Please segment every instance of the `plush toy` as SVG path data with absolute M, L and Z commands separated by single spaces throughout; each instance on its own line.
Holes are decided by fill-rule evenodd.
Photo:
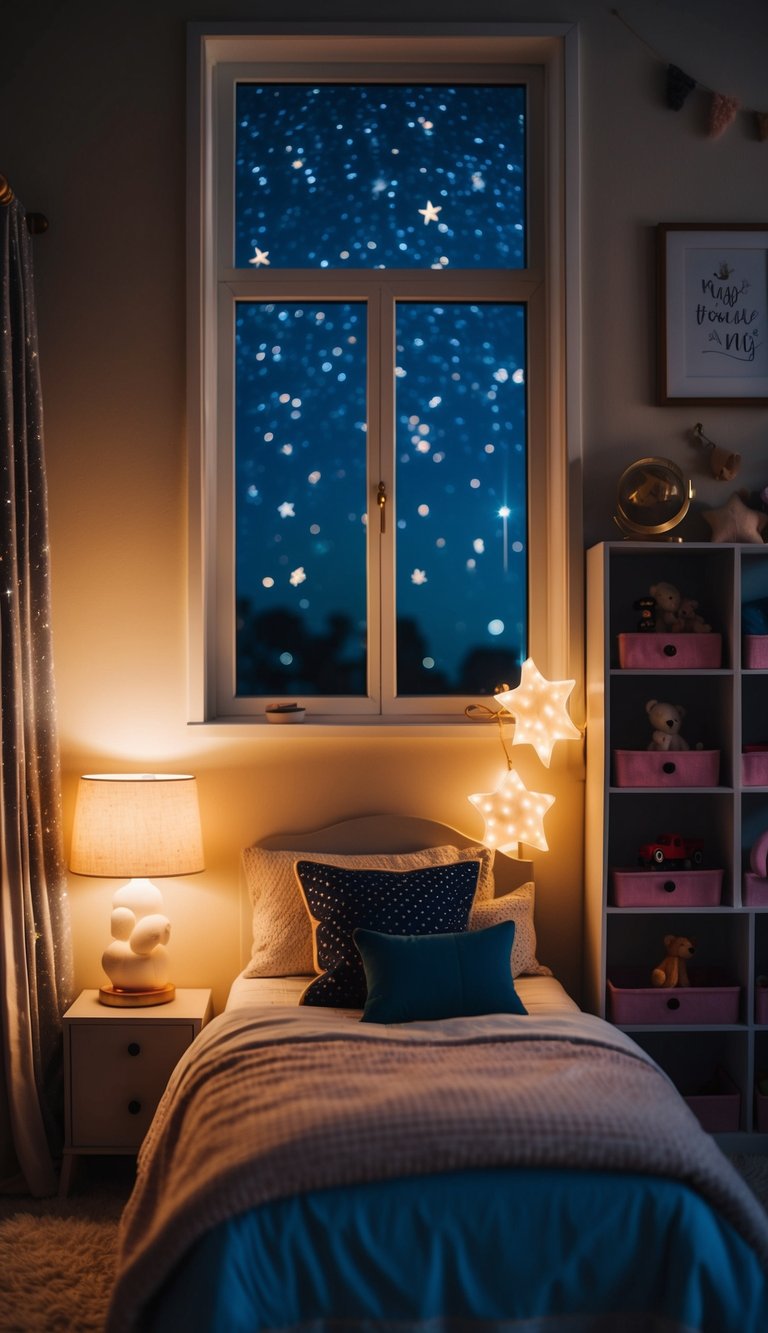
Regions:
M 678 609 L 678 616 L 683 632 L 702 633 L 710 633 L 712 628 L 698 613 L 698 601 L 686 597 L 682 597 Z
M 686 710 L 681 706 L 652 699 L 646 702 L 646 710 L 653 729 L 652 739 L 647 746 L 648 751 L 687 751 L 691 748 L 688 743 L 679 733 Z
M 667 956 L 651 973 L 651 984 L 655 987 L 668 988 L 677 987 L 690 987 L 690 982 L 687 970 L 687 960 L 695 954 L 695 940 L 685 937 L 668 934 L 663 938 Z
M 754 510 L 747 506 L 742 497 L 743 493 L 735 493 L 721 508 L 703 511 L 703 517 L 710 527 L 712 542 L 733 542 L 749 544 L 764 544 L 764 534 L 768 524 L 768 514 Z
M 680 632 L 682 628 L 682 623 L 679 616 L 679 610 L 681 599 L 681 594 L 675 585 L 667 582 L 660 582 L 651 586 L 649 590 L 655 602 L 657 610 L 656 619 L 656 627 L 659 632 Z

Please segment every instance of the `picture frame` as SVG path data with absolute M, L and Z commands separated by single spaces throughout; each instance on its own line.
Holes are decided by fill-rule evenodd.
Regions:
M 709 403 L 713 405 L 768 405 L 768 224 L 658 223 L 656 231 L 658 298 L 658 402 L 662 405 Z

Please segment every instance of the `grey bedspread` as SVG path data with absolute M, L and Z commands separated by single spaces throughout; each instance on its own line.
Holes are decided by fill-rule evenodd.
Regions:
M 501 1015 L 390 1027 L 359 1024 L 351 1014 L 285 1007 L 256 1018 L 240 1009 L 220 1016 L 204 1029 L 175 1071 L 141 1151 L 136 1185 L 121 1224 L 118 1270 L 108 1325 L 110 1333 L 141 1328 L 141 1310 L 181 1257 L 204 1232 L 226 1218 L 263 1203 L 307 1190 L 419 1174 L 495 1166 L 551 1166 L 653 1174 L 678 1180 L 695 1189 L 744 1236 L 768 1268 L 768 1217 L 661 1071 L 626 1036 L 594 1016 L 578 1013 L 547 1017 Z

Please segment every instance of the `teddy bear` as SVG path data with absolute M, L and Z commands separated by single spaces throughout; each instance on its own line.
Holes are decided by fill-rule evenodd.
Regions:
M 702 633 L 710 633 L 712 628 L 698 613 L 697 609 L 699 604 L 696 600 L 686 597 L 682 597 L 679 604 L 677 614 L 683 632 Z
M 682 706 L 651 699 L 646 702 L 646 711 L 652 726 L 654 728 L 652 738 L 646 748 L 651 751 L 687 751 L 691 748 L 688 743 L 679 733 L 686 711 Z
M 683 987 L 690 986 L 687 968 L 687 960 L 695 954 L 695 940 L 687 937 L 669 934 L 664 937 L 666 955 L 664 959 L 651 973 L 651 984 L 655 987 L 670 988 L 678 986 Z
M 656 630 L 663 632 L 680 632 L 683 628 L 679 613 L 681 594 L 675 585 L 662 581 L 651 586 L 649 590 L 650 594 L 654 599 L 657 608 L 656 623 Z

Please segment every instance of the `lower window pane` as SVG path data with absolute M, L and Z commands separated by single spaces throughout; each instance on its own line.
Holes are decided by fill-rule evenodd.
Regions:
M 400 696 L 491 694 L 501 683 L 517 684 L 520 664 L 527 654 L 527 593 L 528 579 L 525 308 L 517 303 L 426 303 L 398 303 L 396 375 L 396 512 L 397 692 Z
M 367 688 L 366 614 L 366 306 L 362 303 L 261 303 L 241 301 L 236 312 L 235 480 L 236 564 L 236 691 L 239 696 L 320 696 L 365 695 Z

